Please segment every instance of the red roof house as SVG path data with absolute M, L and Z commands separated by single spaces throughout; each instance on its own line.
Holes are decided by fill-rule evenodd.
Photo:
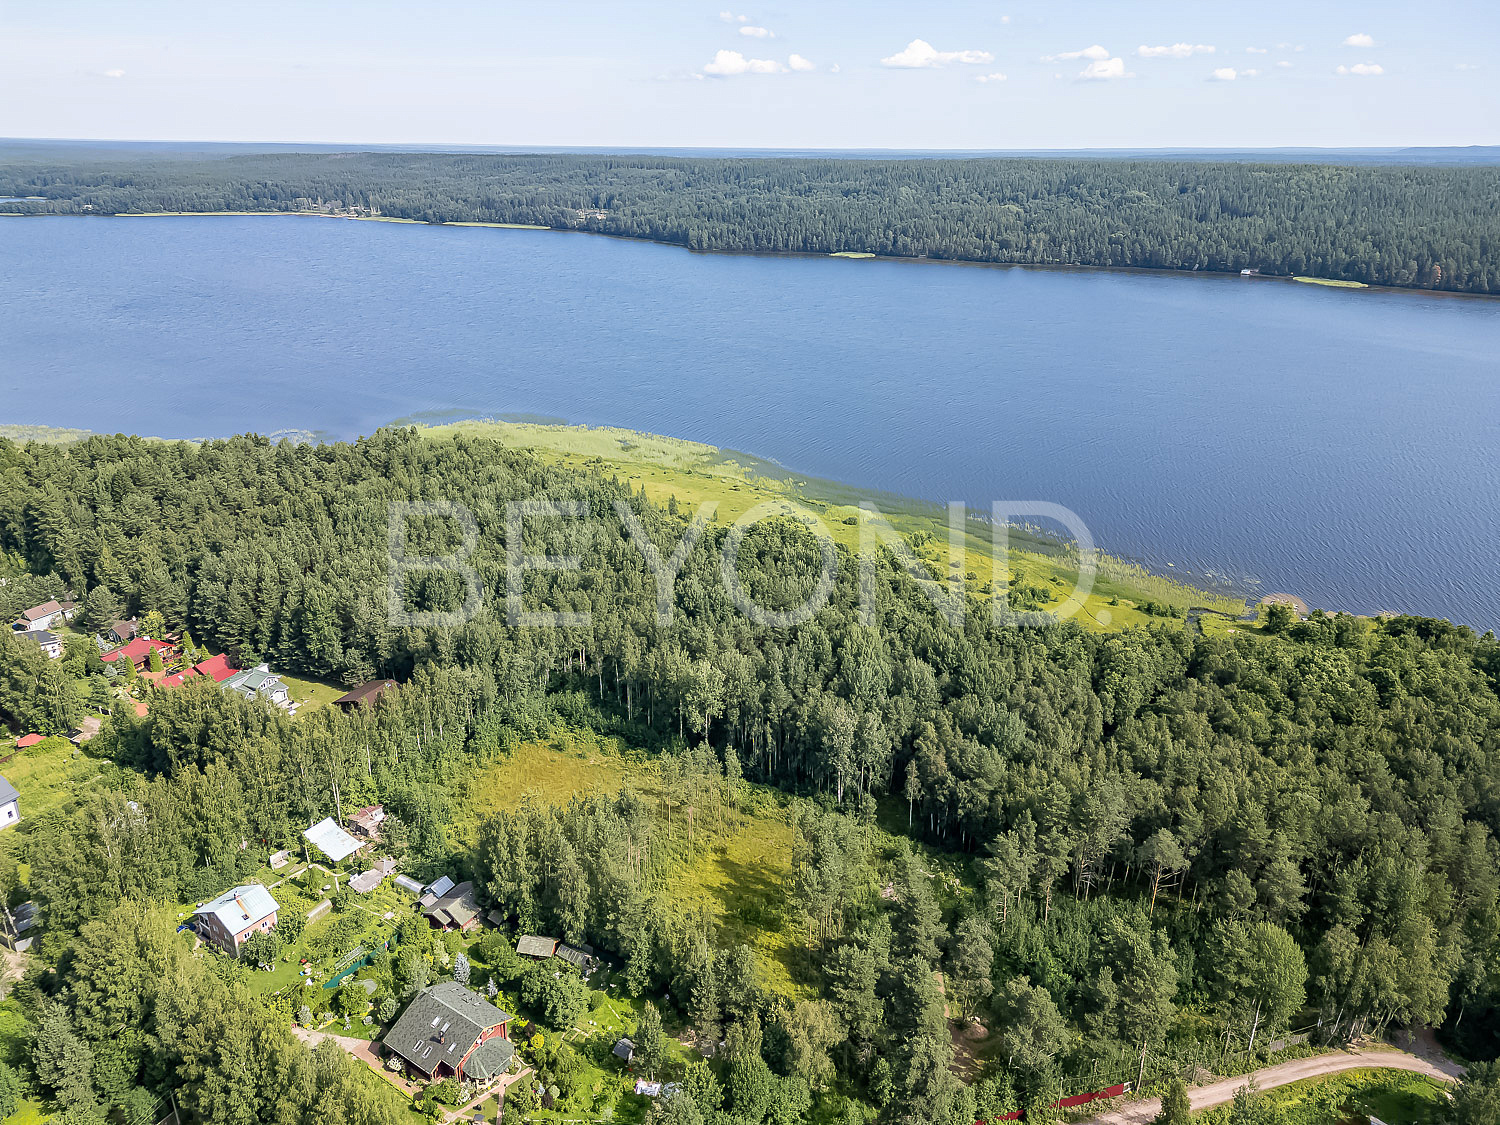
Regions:
M 142 638 L 138 638 L 126 645 L 103 655 L 101 659 L 108 664 L 123 659 L 129 659 L 138 670 L 145 668 L 149 663 L 149 654 L 154 649 L 164 652 L 171 649 L 171 645 L 165 642 Z
M 192 671 L 197 674 L 210 676 L 216 683 L 221 683 L 233 676 L 236 670 L 229 666 L 228 658 L 221 654 L 203 661 L 193 667 Z
M 40 734 L 33 733 L 21 737 L 17 739 L 15 744 L 18 749 L 25 749 L 38 744 L 44 740 Z
M 159 686 L 169 690 L 180 686 L 189 679 L 198 676 L 208 676 L 216 683 L 221 683 L 236 674 L 234 669 L 229 666 L 227 657 L 221 654 L 207 659 L 192 667 L 165 677 L 159 681 Z

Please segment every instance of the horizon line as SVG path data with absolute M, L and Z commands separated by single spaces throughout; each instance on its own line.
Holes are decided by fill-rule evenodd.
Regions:
M 592 151 L 618 153 L 661 151 L 722 151 L 747 152 L 986 154 L 1004 153 L 1320 153 L 1390 154 L 1414 151 L 1462 151 L 1500 149 L 1500 143 L 1361 145 L 1146 145 L 956 148 L 701 144 L 536 144 L 441 141 L 245 140 L 213 140 L 165 138 L 120 138 L 3 136 L 0 144 L 147 145 L 246 147 L 266 146 L 371 149 L 450 149 L 464 151 L 490 150 L 504 152 L 552 151 Z

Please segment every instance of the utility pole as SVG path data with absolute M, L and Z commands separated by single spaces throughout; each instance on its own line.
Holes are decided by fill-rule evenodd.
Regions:
M 1143 1082 L 1144 1072 L 1144 1066 L 1146 1058 L 1146 1054 L 1147 1040 L 1143 1040 L 1137 1082 L 1135 1087 L 1136 1091 L 1140 1090 Z

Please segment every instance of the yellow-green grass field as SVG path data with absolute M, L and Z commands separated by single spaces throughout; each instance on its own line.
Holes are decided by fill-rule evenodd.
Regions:
M 670 909 L 687 913 L 706 907 L 725 945 L 745 944 L 755 951 L 770 986 L 787 995 L 801 995 L 809 978 L 808 947 L 800 921 L 786 915 L 784 903 L 792 875 L 792 831 L 789 815 L 790 799 L 761 787 L 742 784 L 738 809 L 706 808 L 695 810 L 690 843 L 688 816 L 676 793 L 668 792 L 655 762 L 623 748 L 616 740 L 601 740 L 588 733 L 561 732 L 545 742 L 523 743 L 501 760 L 478 772 L 470 783 L 468 806 L 471 816 L 456 831 L 471 840 L 480 819 L 498 810 L 513 810 L 529 799 L 560 807 L 576 795 L 613 795 L 627 785 L 651 802 L 655 811 L 659 845 L 666 853 L 664 895 Z
M 0 424 L 0 438 L 8 439 L 17 443 L 68 444 L 91 436 L 91 431 L 85 430 L 34 425 Z
M 713 503 L 715 522 L 732 523 L 763 504 L 793 519 L 820 521 L 834 541 L 857 552 L 862 538 L 877 538 L 875 519 L 858 505 L 867 498 L 900 535 L 927 541 L 917 554 L 932 576 L 961 575 L 966 592 L 987 603 L 996 581 L 992 526 L 986 519 L 967 518 L 961 532 L 961 559 L 950 559 L 947 513 L 934 505 L 890 494 L 866 493 L 840 483 L 802 476 L 754 456 L 699 443 L 615 428 L 482 420 L 457 422 L 425 429 L 435 441 L 459 434 L 492 439 L 566 467 L 610 471 L 655 503 L 664 504 L 671 498 L 690 510 Z M 1244 600 L 1218 592 L 1199 589 L 1101 554 L 1093 588 L 1080 607 L 1070 595 L 1078 574 L 1075 552 L 1022 529 L 1009 529 L 1008 571 L 1049 592 L 1048 612 L 1066 611 L 1088 629 L 1109 630 L 1180 622 L 1143 613 L 1139 606 L 1149 600 L 1183 610 L 1197 605 L 1235 616 L 1244 612 Z
M 0 772 L 18 790 L 21 815 L 20 831 L 25 832 L 29 822 L 56 810 L 71 810 L 90 789 L 105 780 L 107 774 L 118 769 L 112 763 L 89 757 L 85 751 L 61 736 L 53 736 L 30 748 L 16 752 L 0 766 Z M 9 752 L 14 749 L 14 743 L 8 739 L 1 745 Z
M 842 251 L 840 252 L 834 252 L 828 255 L 835 258 L 854 259 L 872 259 L 876 257 L 874 253 L 864 252 Z
M 500 229 L 539 230 L 551 230 L 548 226 L 533 224 L 503 223 L 468 221 L 456 221 L 441 224 L 445 226 Z
M 1302 283 L 1341 288 L 1362 289 L 1369 288 L 1368 284 L 1352 281 L 1328 279 L 1304 276 L 1296 276 L 1293 280 Z

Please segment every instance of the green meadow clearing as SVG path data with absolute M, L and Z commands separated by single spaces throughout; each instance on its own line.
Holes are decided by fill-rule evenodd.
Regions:
M 576 796 L 612 796 L 627 785 L 652 804 L 657 842 L 652 860 L 669 910 L 686 914 L 706 909 L 722 946 L 745 945 L 755 952 L 768 985 L 789 999 L 811 998 L 814 977 L 807 926 L 794 904 L 794 812 L 798 803 L 808 800 L 742 781 L 736 806 L 718 805 L 697 810 L 692 820 L 662 773 L 660 760 L 592 732 L 559 729 L 544 741 L 523 742 L 472 776 L 464 806 L 468 813 L 453 830 L 465 847 L 473 841 L 480 820 L 495 811 L 516 809 L 529 800 L 560 807 Z M 967 893 L 964 859 L 917 846 L 934 877 L 940 900 L 948 902 Z M 881 806 L 877 822 L 884 831 L 875 842 L 882 859 L 895 854 L 906 813 L 904 802 L 891 798 Z
M 685 913 L 707 908 L 723 945 L 746 944 L 756 953 L 769 985 L 787 996 L 811 995 L 809 954 L 800 921 L 787 916 L 792 876 L 793 835 L 790 817 L 793 798 L 744 783 L 738 808 L 703 809 L 692 819 L 663 782 L 658 762 L 625 748 L 617 739 L 601 739 L 588 732 L 559 731 L 546 741 L 521 743 L 502 759 L 476 773 L 469 785 L 468 818 L 456 830 L 470 843 L 481 818 L 498 810 L 513 810 L 529 799 L 560 807 L 577 795 L 612 796 L 628 785 L 654 805 L 658 846 L 656 866 L 667 873 L 662 890 L 671 909 Z

